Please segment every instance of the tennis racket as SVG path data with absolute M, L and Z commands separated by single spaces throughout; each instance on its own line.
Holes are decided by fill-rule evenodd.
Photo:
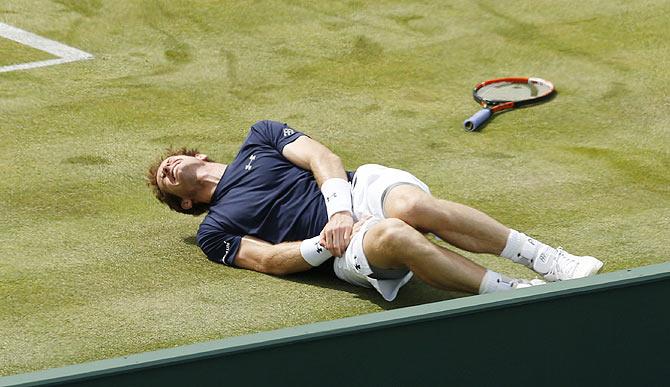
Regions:
M 550 98 L 555 91 L 554 85 L 550 82 L 539 78 L 512 77 L 489 80 L 476 85 L 473 91 L 473 98 L 484 108 L 463 122 L 466 131 L 475 131 L 483 125 L 494 113 L 509 109 L 520 107 L 545 101 Z

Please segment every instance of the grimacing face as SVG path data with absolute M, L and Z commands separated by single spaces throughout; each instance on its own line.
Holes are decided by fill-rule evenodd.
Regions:
M 196 154 L 195 157 L 183 155 L 173 156 L 167 158 L 161 162 L 156 174 L 158 188 L 163 192 L 175 195 L 182 199 L 182 207 L 189 208 L 190 204 L 184 203 L 185 200 L 191 201 L 197 187 L 197 172 L 200 167 L 204 165 L 207 159 L 207 155 Z

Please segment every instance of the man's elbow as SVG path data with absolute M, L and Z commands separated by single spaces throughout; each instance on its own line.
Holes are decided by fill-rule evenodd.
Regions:
M 318 170 L 319 167 L 327 166 L 334 167 L 339 168 L 337 169 L 343 168 L 343 163 L 341 159 L 337 154 L 336 154 L 329 151 L 321 153 L 318 157 L 312 159 L 312 162 L 310 167 L 312 171 Z
M 331 164 L 341 166 L 343 165 L 343 163 L 341 159 L 337 154 L 330 152 L 329 151 L 326 155 Z

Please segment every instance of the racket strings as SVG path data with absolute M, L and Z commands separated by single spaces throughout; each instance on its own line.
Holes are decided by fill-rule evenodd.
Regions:
M 489 101 L 520 101 L 537 98 L 547 94 L 551 91 L 551 88 L 545 85 L 532 83 L 523 83 L 501 82 L 487 85 L 480 88 L 476 93 L 481 99 Z

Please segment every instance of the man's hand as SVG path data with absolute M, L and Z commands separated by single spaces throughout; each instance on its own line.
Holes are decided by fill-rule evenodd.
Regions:
M 333 254 L 333 256 L 339 257 L 344 254 L 348 246 L 352 236 L 352 231 L 354 222 L 351 213 L 347 212 L 339 212 L 332 215 L 332 216 L 320 234 L 321 238 L 320 243 Z

